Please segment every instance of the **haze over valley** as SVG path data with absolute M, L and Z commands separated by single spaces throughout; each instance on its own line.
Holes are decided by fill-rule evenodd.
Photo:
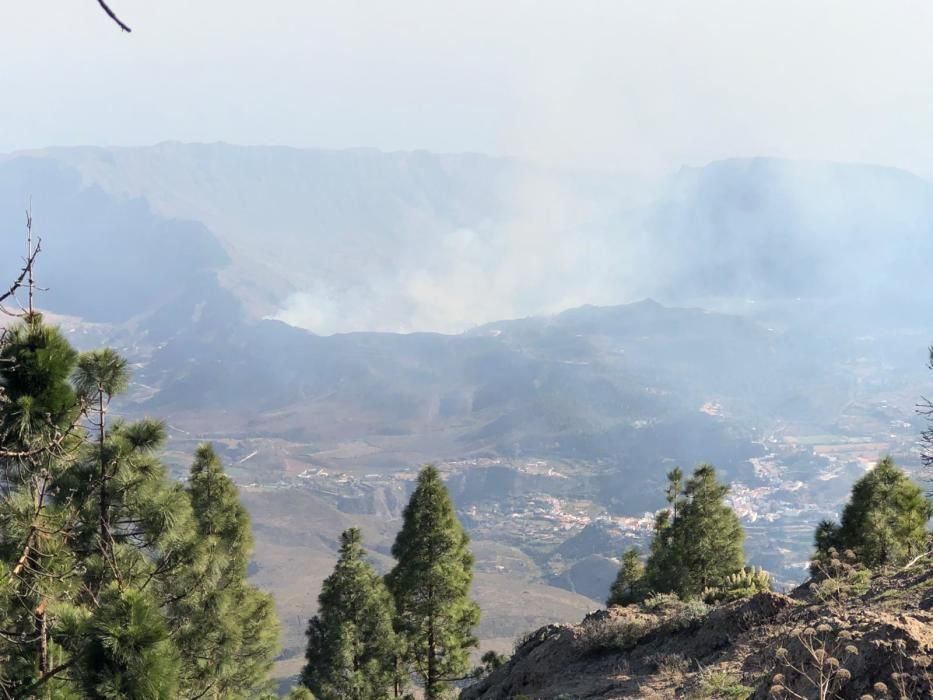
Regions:
M 509 649 L 515 635 L 554 620 L 574 621 L 603 602 L 625 546 L 647 544 L 668 469 L 711 461 L 732 484 L 731 500 L 749 534 L 748 553 L 787 587 L 803 579 L 816 522 L 837 513 L 854 480 L 885 453 L 911 472 L 920 469 L 918 399 L 933 392 L 925 362 L 931 306 L 921 283 L 933 251 L 933 184 L 905 171 L 877 166 L 758 158 L 723 160 L 649 179 L 607 169 L 554 168 L 485 155 L 166 143 L 144 148 L 54 148 L 0 156 L 0 215 L 3 274 L 15 274 L 22 254 L 23 202 L 32 201 L 35 229 L 42 238 L 41 304 L 80 349 L 112 344 L 133 363 L 133 380 L 120 414 L 164 417 L 170 431 L 168 461 L 182 475 L 198 442 L 213 441 L 251 510 L 258 547 L 251 575 L 274 595 L 288 631 L 281 673 L 298 671 L 306 619 L 315 608 L 316 586 L 333 564 L 340 530 L 361 523 L 380 567 L 389 567 L 389 547 L 419 464 L 436 462 L 446 479 L 477 556 L 476 596 L 486 612 L 478 632 L 485 644 Z

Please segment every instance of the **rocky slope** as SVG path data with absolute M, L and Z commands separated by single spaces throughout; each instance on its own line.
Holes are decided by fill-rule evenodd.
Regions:
M 659 599 L 652 605 L 616 607 L 588 615 L 580 625 L 548 625 L 520 640 L 509 663 L 461 693 L 461 700 L 529 698 L 749 698 L 756 700 L 795 698 L 906 698 L 924 700 L 933 697 L 933 573 L 929 556 L 905 570 L 864 580 L 830 578 L 804 585 L 790 595 L 767 593 L 709 610 L 698 604 Z

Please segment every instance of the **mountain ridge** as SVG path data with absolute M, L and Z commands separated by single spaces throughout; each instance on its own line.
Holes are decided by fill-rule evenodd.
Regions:
M 512 159 L 473 154 L 436 154 L 426 151 L 338 150 L 167 143 L 152 147 L 70 147 L 19 152 L 0 157 L 4 229 L 21 230 L 21 204 L 33 195 L 36 225 L 60 243 L 71 233 L 51 213 L 43 217 L 42 202 L 90 200 L 115 212 L 137 201 L 130 227 L 161 226 L 167 233 L 196 225 L 224 255 L 209 268 L 253 317 L 273 316 L 324 334 L 345 330 L 459 331 L 497 319 L 553 312 L 587 303 L 604 306 L 650 296 L 670 306 L 708 306 L 725 300 L 855 299 L 870 311 L 872 321 L 888 321 L 881 306 L 904 307 L 911 299 L 907 285 L 930 244 L 925 234 L 933 224 L 933 186 L 908 172 L 879 166 L 756 158 L 723 160 L 673 173 L 654 188 L 619 175 L 547 170 Z M 79 210 L 67 216 L 80 239 L 96 235 Z M 898 279 L 874 278 L 863 273 L 880 263 L 904 270 Z M 61 173 L 49 183 L 36 176 L 36 169 Z M 19 249 L 10 237 L 4 252 Z

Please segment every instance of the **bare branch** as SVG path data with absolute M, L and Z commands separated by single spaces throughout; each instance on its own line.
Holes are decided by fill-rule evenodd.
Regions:
M 900 571 L 902 572 L 906 571 L 912 567 L 916 563 L 920 560 L 924 558 L 933 554 L 933 552 L 924 552 L 919 555 L 906 564 Z
M 18 289 L 22 287 L 29 274 L 33 264 L 41 249 L 41 238 L 32 252 L 32 253 L 26 260 L 24 265 L 20 273 L 6 292 L 0 293 L 0 303 L 14 296 Z
M 98 2 L 101 7 L 106 13 L 121 29 L 123 31 L 128 33 L 133 30 L 122 21 L 121 21 L 104 0 L 98 0 Z
M 927 423 L 926 427 L 921 433 L 921 460 L 926 472 L 925 476 L 929 479 L 930 485 L 927 491 L 927 496 L 933 496 L 933 401 L 921 396 L 921 400 L 916 409 L 917 414 L 925 418 Z M 929 360 L 928 368 L 933 370 L 933 345 L 929 349 Z

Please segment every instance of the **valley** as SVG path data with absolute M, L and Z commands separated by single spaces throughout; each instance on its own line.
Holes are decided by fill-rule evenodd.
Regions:
M 603 603 L 624 547 L 647 546 L 668 470 L 710 461 L 733 486 L 729 500 L 743 521 L 750 561 L 771 571 L 780 589 L 802 580 L 816 522 L 836 515 L 853 481 L 885 453 L 914 473 L 920 469 L 918 399 L 933 392 L 925 357 L 924 305 L 891 279 L 871 283 L 852 274 L 853 298 L 841 303 L 838 284 L 864 261 L 854 249 L 836 257 L 835 245 L 854 224 L 843 208 L 806 201 L 796 210 L 828 227 L 824 238 L 809 237 L 810 226 L 785 215 L 786 230 L 773 225 L 792 197 L 780 184 L 803 182 L 817 174 L 845 183 L 907 178 L 906 196 L 913 211 L 933 212 L 933 188 L 898 171 L 765 161 L 728 162 L 679 173 L 645 206 L 611 178 L 585 188 L 565 174 L 557 178 L 580 206 L 565 232 L 584 230 L 618 269 L 593 298 L 621 298 L 625 304 L 569 304 L 550 312 L 548 296 L 504 308 L 518 317 L 500 320 L 490 311 L 459 331 L 423 332 L 442 309 L 399 291 L 398 282 L 476 255 L 479 265 L 503 251 L 497 238 L 510 227 L 510 192 L 529 175 L 519 163 L 469 156 L 258 150 L 174 145 L 139 151 L 71 150 L 0 158 L 0 197 L 11 261 L 17 248 L 14 201 L 29 189 L 57 206 L 43 220 L 48 314 L 80 349 L 112 345 L 132 362 L 133 384 L 114 410 L 124 417 L 160 416 L 170 432 L 164 459 L 178 478 L 185 474 L 197 444 L 212 441 L 252 515 L 257 548 L 251 571 L 254 582 L 273 593 L 287 634 L 277 673 L 287 678 L 301 667 L 306 619 L 314 612 L 319 585 L 335 561 L 340 531 L 357 525 L 379 571 L 389 569 L 391 545 L 418 466 L 430 462 L 440 467 L 476 554 L 475 596 L 485 613 L 479 628 L 481 647 L 509 651 L 516 636 L 550 622 L 574 621 Z M 354 279 L 345 289 L 327 291 L 327 302 L 347 314 L 385 299 L 378 331 L 320 334 L 284 322 L 276 310 L 326 268 L 327 286 Z M 798 262 L 744 277 L 743 236 L 792 251 Z M 874 198 L 861 203 L 858 236 L 877 231 L 893 203 Z M 377 246 L 382 267 L 356 271 L 342 266 L 365 246 Z M 555 270 L 548 261 L 515 296 L 546 288 Z M 94 269 L 91 250 L 108 250 L 108 275 L 73 275 L 74 269 Z M 915 221 L 906 221 L 898 247 L 927 246 Z M 451 248 L 444 237 L 467 226 L 479 231 L 466 248 Z M 732 240 L 722 266 L 712 270 L 703 250 Z M 233 196 L 285 172 L 293 178 L 291 189 L 265 182 L 253 196 Z M 251 238 L 272 206 L 272 244 Z M 657 270 L 656 285 L 630 273 L 634 264 Z M 101 307 L 93 299 L 112 288 L 126 291 Z M 798 285 L 800 265 L 820 272 Z M 304 194 L 322 186 L 311 212 Z M 345 203 L 354 197 L 367 204 L 349 214 Z M 904 275 L 920 256 L 903 254 Z M 251 210 L 266 195 L 274 204 Z
M 190 395 L 187 377 L 162 374 L 173 344 L 157 344 L 139 354 L 137 391 L 120 409 L 133 416 L 156 410 L 167 418 L 171 437 L 165 458 L 181 477 L 198 442 L 212 441 L 245 496 L 257 537 L 254 580 L 275 594 L 288 633 L 279 672 L 288 676 L 300 667 L 304 623 L 314 608 L 317 587 L 333 563 L 340 530 L 362 525 L 375 563 L 383 572 L 391 566 L 389 550 L 419 464 L 434 462 L 441 469 L 474 546 L 477 575 L 475 593 L 487 616 L 479 629 L 482 646 L 508 651 L 515 635 L 554 620 L 572 621 L 602 604 L 624 547 L 648 545 L 655 510 L 663 506 L 663 474 L 677 464 L 688 468 L 708 458 L 733 482 L 729 500 L 744 522 L 750 560 L 772 572 L 779 588 L 790 589 L 804 577 L 816 521 L 836 516 L 852 482 L 881 455 L 890 454 L 911 470 L 919 469 L 919 420 L 913 412 L 914 393 L 929 380 L 922 368 L 894 367 L 868 353 L 856 361 L 809 369 L 782 356 L 783 348 L 755 322 L 645 302 L 613 309 L 583 309 L 516 324 L 523 333 L 529 323 L 576 327 L 580 316 L 602 315 L 608 318 L 584 342 L 578 334 L 552 328 L 533 343 L 503 324 L 499 333 L 473 332 L 460 336 L 391 336 L 358 334 L 320 338 L 279 328 L 293 344 L 277 350 L 284 357 L 304 356 L 311 367 L 319 356 L 337 365 L 286 398 L 238 394 L 213 407 L 209 395 Z M 788 374 L 755 384 L 758 363 L 732 364 L 729 381 L 697 388 L 693 351 L 679 355 L 677 339 L 691 323 L 698 346 L 768 343 L 747 356 L 769 352 Z M 839 393 L 816 414 L 811 406 L 805 419 L 795 373 L 811 377 L 818 373 Z M 694 359 L 706 363 L 705 376 L 721 375 L 725 351 Z M 604 348 L 625 342 L 627 366 Z M 213 344 L 202 351 L 205 358 L 230 351 Z M 724 323 L 737 329 L 723 338 Z M 249 409 L 264 399 L 263 411 Z M 366 377 L 366 389 L 353 386 Z
M 0 128 L 0 700 L 630 700 L 933 700 L 933 162 L 927 144 L 933 112 L 933 5 L 690 2 L 309 2 L 44 0 L 6 4 L 0 23 L 5 104 Z

